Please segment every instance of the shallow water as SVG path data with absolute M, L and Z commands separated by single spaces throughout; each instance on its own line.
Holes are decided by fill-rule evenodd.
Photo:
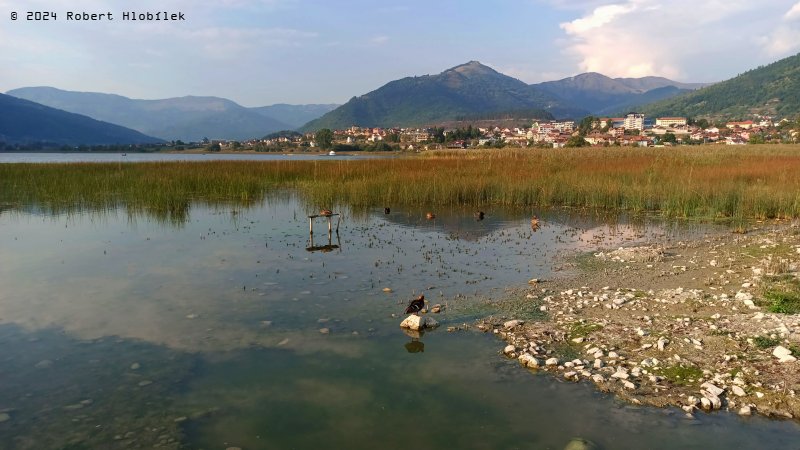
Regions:
M 530 373 L 497 353 L 503 344 L 490 335 L 469 331 L 449 333 L 445 329 L 494 312 L 491 300 L 504 297 L 506 287 L 522 285 L 530 278 L 546 278 L 563 267 L 562 253 L 617 246 L 645 239 L 664 241 L 701 236 L 716 230 L 645 222 L 608 224 L 596 218 L 560 213 L 540 214 L 545 226 L 532 233 L 526 213 L 488 209 L 485 221 L 475 221 L 470 210 L 440 210 L 435 221 L 424 220 L 424 211 L 395 209 L 356 215 L 347 212 L 329 244 L 325 223 L 317 220 L 313 246 L 308 237 L 309 212 L 288 195 L 249 209 L 193 207 L 186 223 L 172 224 L 119 210 L 55 216 L 36 213 L 36 208 L 0 211 L 0 420 L 0 448 L 38 449 L 43 448 L 259 448 L 562 448 L 574 435 L 589 438 L 608 448 L 797 448 L 800 430 L 797 424 L 719 413 L 686 420 L 679 410 L 629 407 L 585 384 L 564 383 L 549 376 Z M 405 303 L 419 292 L 447 309 L 436 317 L 444 326 L 415 340 L 397 328 Z
M 392 154 L 339 155 L 331 156 L 327 154 L 279 153 L 174 153 L 94 153 L 86 152 L 64 153 L 30 152 L 0 152 L 0 163 L 50 163 L 101 162 L 111 163 L 134 162 L 190 161 L 214 161 L 218 160 L 235 161 L 328 160 L 343 160 L 392 157 Z

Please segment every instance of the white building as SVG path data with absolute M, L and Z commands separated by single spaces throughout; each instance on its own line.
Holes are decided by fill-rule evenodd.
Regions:
M 668 127 L 679 126 L 683 126 L 687 125 L 687 119 L 684 117 L 664 117 L 656 119 L 656 126 Z
M 644 129 L 644 121 L 645 117 L 643 114 L 631 113 L 626 116 L 624 123 L 625 130 L 631 130 L 635 129 L 640 131 Z

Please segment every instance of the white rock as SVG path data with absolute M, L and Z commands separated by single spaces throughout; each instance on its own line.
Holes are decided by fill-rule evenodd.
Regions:
M 600 359 L 595 359 L 593 365 L 593 366 L 595 369 L 599 369 L 603 367 L 603 361 Z
M 577 343 L 579 344 L 584 342 L 585 338 L 583 337 L 579 337 L 572 339 L 572 342 Z
M 740 291 L 735 294 L 735 299 L 738 300 L 743 301 L 748 300 L 752 300 L 753 296 L 752 294 Z
M 523 366 L 530 368 L 536 368 L 540 367 L 540 363 L 538 359 L 529 354 L 525 353 L 525 354 L 520 355 L 518 359 Z
M 516 320 L 511 320 L 504 323 L 504 327 L 508 330 L 512 329 L 520 325 L 524 324 L 524 321 L 518 320 L 514 319 Z
M 715 385 L 708 382 L 706 382 L 701 385 L 701 389 L 703 389 L 709 393 L 715 396 L 718 396 L 724 393 L 724 389 L 720 388 Z
M 797 361 L 797 358 L 791 355 L 787 355 L 789 356 L 786 356 L 779 358 L 779 362 L 782 363 L 786 363 L 793 362 Z
M 599 349 L 598 347 L 592 347 L 586 351 L 586 354 L 592 355 L 596 352 L 600 350 Z
M 623 380 L 623 385 L 626 389 L 633 390 L 636 388 L 635 384 L 629 381 L 625 380 Z
M 739 415 L 748 416 L 752 415 L 752 410 L 750 406 L 748 405 L 746 405 L 739 409 L 738 413 Z
M 659 351 L 663 351 L 665 348 L 666 344 L 670 343 L 669 342 L 669 340 L 663 337 L 659 337 L 658 341 L 657 342 L 657 347 Z
M 792 355 L 792 351 L 782 346 L 778 346 L 773 350 L 772 355 L 780 359 L 784 357 Z
M 627 380 L 630 376 L 624 369 L 620 368 L 615 373 L 611 375 L 612 378 L 616 378 L 624 380 Z
M 411 314 L 399 324 L 402 328 L 406 328 L 417 331 L 421 329 L 428 328 L 434 328 L 438 326 L 438 322 L 436 320 L 426 316 L 423 317 Z
M 619 356 L 616 352 L 612 351 L 608 353 L 608 357 L 611 358 L 618 358 Z
M 545 363 L 546 366 L 557 366 L 559 362 L 558 358 L 553 357 L 546 360 Z
M 741 397 L 746 395 L 746 392 L 740 386 L 734 385 L 733 385 L 731 389 L 734 395 Z
M 591 378 L 596 383 L 601 383 L 606 381 L 604 377 L 602 375 L 598 374 L 594 374 Z
M 504 349 L 504 354 L 509 355 L 514 353 L 516 349 L 514 345 L 507 345 Z
M 570 379 L 577 378 L 577 373 L 573 371 L 569 371 L 564 373 L 564 378 L 566 379 Z

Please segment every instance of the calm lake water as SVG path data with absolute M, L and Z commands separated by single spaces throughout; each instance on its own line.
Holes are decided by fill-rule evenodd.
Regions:
M 290 153 L 285 154 L 267 153 L 246 153 L 242 154 L 214 153 L 203 154 L 193 153 L 129 153 L 125 154 L 117 153 L 20 153 L 0 152 L 0 163 L 46 163 L 79 162 L 110 162 L 114 163 L 123 162 L 198 161 L 224 160 L 233 161 L 270 161 L 293 160 L 341 160 L 360 159 L 378 157 L 391 157 L 391 154 L 373 155 L 342 155 L 330 156 L 326 154 L 312 154 Z
M 489 333 L 445 330 L 494 311 L 491 300 L 503 298 L 506 287 L 524 285 L 531 277 L 546 278 L 562 265 L 564 252 L 619 246 L 647 238 L 665 242 L 719 231 L 708 228 L 668 226 L 652 222 L 607 224 L 596 218 L 560 213 L 540 213 L 545 226 L 533 233 L 528 224 L 530 212 L 487 210 L 486 220 L 475 222 L 471 210 L 441 210 L 428 222 L 422 210 L 375 211 L 356 215 L 344 210 L 339 232 L 328 239 L 324 222 L 318 222 L 313 244 L 309 242 L 307 210 L 289 194 L 248 209 L 193 207 L 185 221 L 176 223 L 120 210 L 55 216 L 39 213 L 34 205 L 0 212 L 0 449 L 66 449 L 167 448 L 218 449 L 397 448 L 562 449 L 574 435 L 593 440 L 605 449 L 632 448 L 673 449 L 708 448 L 797 449 L 800 429 L 796 423 L 718 413 L 687 420 L 680 410 L 628 406 L 586 384 L 565 383 L 548 375 L 531 373 L 501 355 L 502 342 Z M 443 326 L 414 340 L 398 327 L 405 304 L 419 292 L 447 309 L 436 317 Z

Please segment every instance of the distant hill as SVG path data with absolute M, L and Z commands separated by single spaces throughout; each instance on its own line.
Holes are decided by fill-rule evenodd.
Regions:
M 8 91 L 9 95 L 25 99 L 67 111 L 85 115 L 96 119 L 118 124 L 166 140 L 198 141 L 205 137 L 212 139 L 230 139 L 241 140 L 260 137 L 275 131 L 293 128 L 292 126 L 223 98 L 190 96 L 156 100 L 139 100 L 113 94 L 66 91 L 50 87 L 28 87 Z
M 87 116 L 71 113 L 0 93 L 0 141 L 9 144 L 32 144 L 43 143 L 74 146 L 81 145 L 141 144 L 162 142 L 161 140 L 121 126 L 93 119 Z
M 300 105 L 278 104 L 267 106 L 251 108 L 250 109 L 267 117 L 270 117 L 288 125 L 293 129 L 297 129 L 312 120 L 316 119 L 340 106 L 337 104 L 312 104 Z
M 669 99 L 646 105 L 638 109 L 650 116 L 675 115 L 716 119 L 731 119 L 744 118 L 754 113 L 784 117 L 791 117 L 800 114 L 800 54 L 781 60 L 766 66 L 751 70 L 736 77 L 693 92 Z
M 540 83 L 534 86 L 560 98 L 578 108 L 585 109 L 595 115 L 604 115 L 617 113 L 635 106 L 671 97 L 692 91 L 708 85 L 703 83 L 683 83 L 674 81 L 661 77 L 625 78 L 611 78 L 598 73 L 591 72 L 560 80 Z
M 476 61 L 471 61 L 435 75 L 408 77 L 390 82 L 376 90 L 352 99 L 345 104 L 319 118 L 308 123 L 301 129 L 311 131 L 323 128 L 340 129 L 354 125 L 363 126 L 410 126 L 429 125 L 469 117 L 485 117 L 492 114 L 519 111 L 528 116 L 541 117 L 581 117 L 588 112 L 560 101 L 558 97 L 511 77 L 502 74 Z

